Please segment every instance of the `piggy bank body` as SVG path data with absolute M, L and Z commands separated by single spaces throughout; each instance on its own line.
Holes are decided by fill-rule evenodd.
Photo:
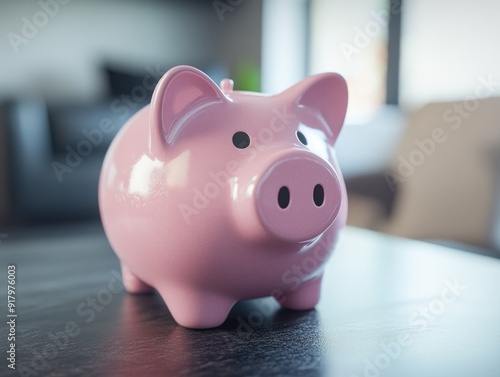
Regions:
M 206 75 L 192 67 L 179 66 L 166 73 L 156 87 L 151 104 L 140 111 L 121 130 L 109 148 L 102 168 L 99 186 L 99 205 L 105 232 L 121 263 L 124 287 L 131 293 L 143 293 L 156 289 L 164 300 L 176 322 L 188 328 L 207 328 L 222 325 L 235 301 L 273 295 L 283 307 L 301 310 L 313 308 L 319 299 L 324 264 L 332 253 L 339 232 L 345 225 L 347 210 L 345 186 L 335 158 L 333 146 L 342 126 L 347 106 L 347 89 L 343 77 L 332 73 L 311 76 L 280 94 L 271 96 L 232 90 L 232 81 L 224 80 L 220 88 Z

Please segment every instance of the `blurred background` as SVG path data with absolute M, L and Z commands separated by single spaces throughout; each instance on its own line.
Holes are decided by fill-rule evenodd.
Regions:
M 103 157 L 111 140 L 128 118 L 149 102 L 155 84 L 164 72 L 176 65 L 187 64 L 200 68 L 217 82 L 226 76 L 235 79 L 235 89 L 276 93 L 309 75 L 326 71 L 337 71 L 346 77 L 350 92 L 348 116 L 336 149 L 349 192 L 349 224 L 396 235 L 451 245 L 465 250 L 498 257 L 500 248 L 500 56 L 498 45 L 500 3 L 492 0 L 356 0 L 348 1 L 332 0 L 39 0 L 0 1 L 0 230 L 33 229 L 60 224 L 98 223 L 97 184 Z

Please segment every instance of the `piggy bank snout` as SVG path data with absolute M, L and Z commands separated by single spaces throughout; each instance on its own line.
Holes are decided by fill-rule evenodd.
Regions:
M 330 164 L 313 154 L 304 152 L 291 154 L 274 161 L 259 183 L 256 190 L 256 203 L 258 215 L 263 226 L 271 233 L 281 239 L 298 242 L 310 240 L 320 235 L 333 223 L 339 212 L 342 198 L 342 193 L 339 178 Z

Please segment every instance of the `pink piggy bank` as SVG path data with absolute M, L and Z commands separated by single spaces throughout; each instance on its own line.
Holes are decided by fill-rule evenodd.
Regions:
M 256 93 L 232 91 L 232 80 L 223 80 L 220 88 L 205 74 L 193 67 L 179 66 L 167 72 L 157 85 L 151 103 L 134 116 L 116 136 L 107 153 L 100 176 L 99 191 L 100 211 L 105 232 L 121 263 L 124 287 L 131 293 L 144 293 L 156 289 L 164 300 L 176 322 L 188 328 L 211 328 L 222 324 L 236 300 L 274 296 L 283 307 L 298 310 L 312 309 L 318 303 L 324 266 L 332 252 L 339 232 L 346 225 L 347 199 L 344 182 L 335 157 L 333 147 L 343 123 L 347 106 L 347 87 L 344 79 L 338 74 L 328 73 L 311 76 L 279 94 L 270 96 Z

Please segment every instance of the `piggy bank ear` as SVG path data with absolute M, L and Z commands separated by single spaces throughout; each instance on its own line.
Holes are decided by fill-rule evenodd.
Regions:
M 206 106 L 224 101 L 227 99 L 216 84 L 205 74 L 196 68 L 187 66 L 178 66 L 168 71 L 161 79 L 157 85 L 153 94 L 151 103 L 150 124 L 150 149 L 173 143 L 177 135 L 188 118 Z
M 325 73 L 308 77 L 288 90 L 292 92 L 297 105 L 307 107 L 317 113 L 325 122 L 329 131 L 328 137 L 333 146 L 340 132 L 343 125 L 347 108 L 348 98 L 347 85 L 345 80 L 341 75 L 334 73 Z

